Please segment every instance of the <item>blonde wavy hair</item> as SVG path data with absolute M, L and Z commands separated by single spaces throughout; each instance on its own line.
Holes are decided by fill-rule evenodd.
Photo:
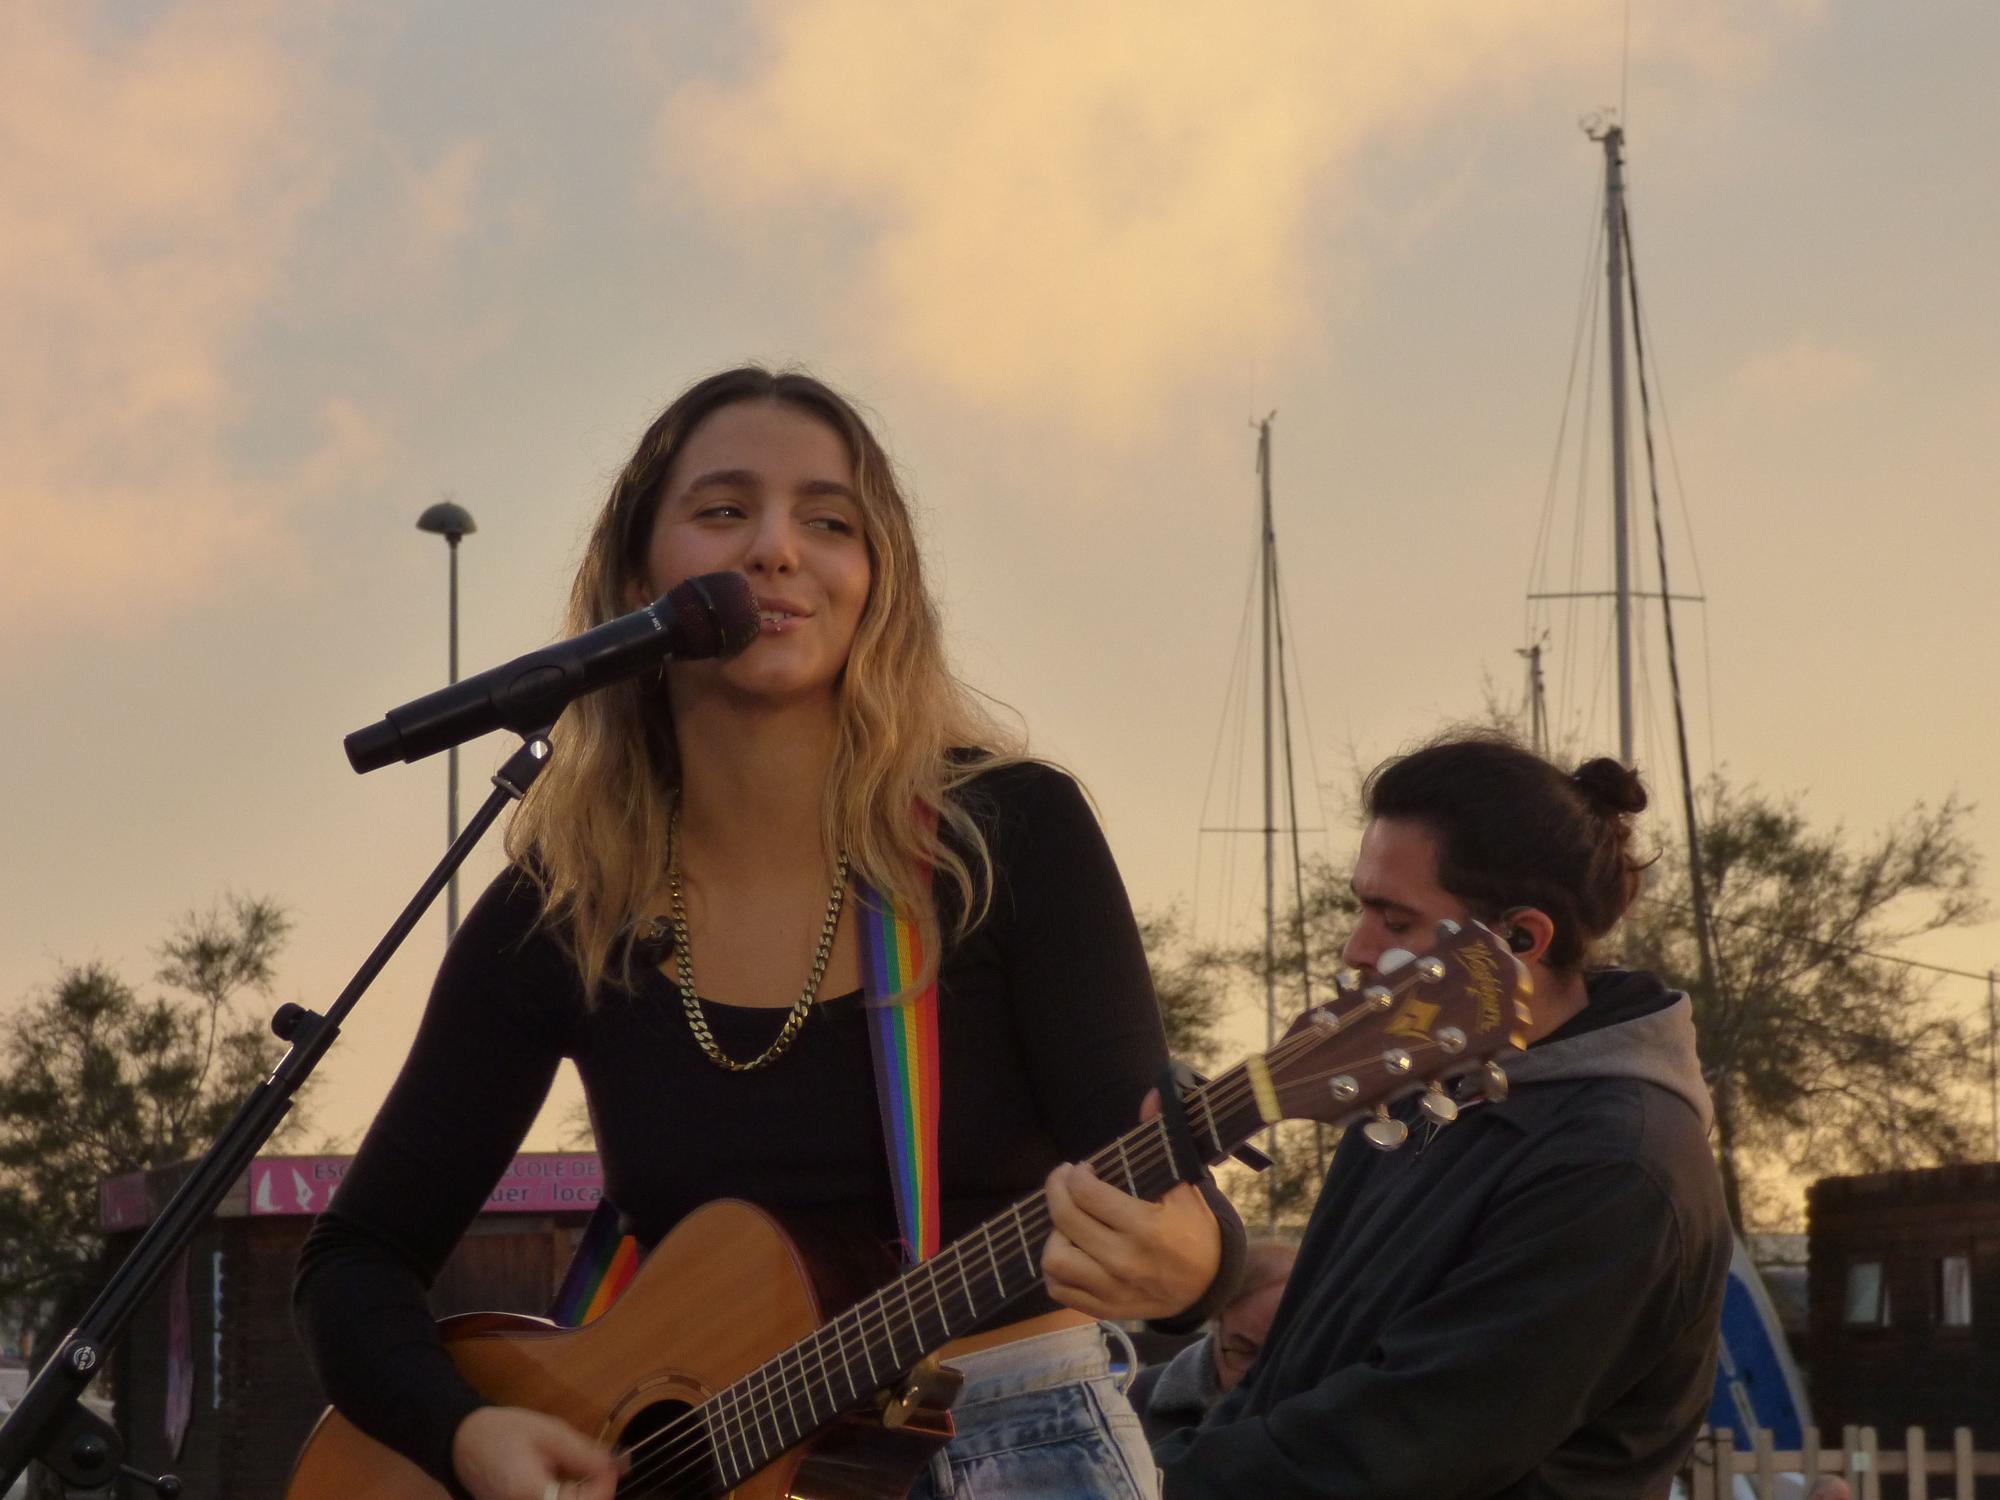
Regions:
M 806 373 L 747 366 L 711 375 L 683 393 L 651 424 L 615 482 L 594 526 L 567 605 L 566 628 L 572 635 L 624 614 L 646 587 L 646 563 L 655 517 L 670 471 L 690 435 L 714 411 L 742 401 L 773 401 L 820 420 L 841 436 L 853 461 L 871 567 L 871 588 L 838 690 L 838 734 L 821 813 L 828 862 L 844 849 L 854 869 L 891 903 L 909 902 L 919 916 L 925 961 L 918 988 L 935 974 L 943 934 L 926 869 L 955 889 L 953 937 L 978 922 L 991 895 L 991 859 L 981 829 L 952 792 L 984 770 L 1020 755 L 1018 737 L 1004 731 L 947 666 L 938 611 L 925 584 L 911 516 L 889 458 L 853 404 Z M 574 700 L 555 726 L 556 753 L 508 826 L 509 857 L 542 891 L 545 923 L 576 961 L 589 1002 L 608 973 L 631 983 L 631 927 L 658 892 L 668 861 L 670 817 L 681 780 L 671 706 L 662 680 L 644 676 Z

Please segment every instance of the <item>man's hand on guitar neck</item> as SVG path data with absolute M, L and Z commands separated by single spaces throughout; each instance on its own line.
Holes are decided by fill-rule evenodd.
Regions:
M 1156 1203 L 1136 1198 L 1101 1180 L 1085 1164 L 1065 1164 L 1052 1170 L 1045 1187 L 1053 1229 L 1043 1255 L 1044 1284 L 1055 1301 L 1101 1319 L 1124 1320 L 1169 1318 L 1194 1305 L 1208 1289 L 1221 1266 L 1221 1230 L 1198 1189 L 1183 1183 Z M 1141 1111 L 1142 1120 L 1158 1114 L 1157 1092 L 1149 1095 Z
M 453 1437 L 452 1460 L 462 1485 L 478 1500 L 545 1500 L 559 1489 L 561 1500 L 612 1500 L 623 1465 L 619 1458 L 558 1418 L 519 1407 L 490 1406 L 478 1408 L 461 1421 Z

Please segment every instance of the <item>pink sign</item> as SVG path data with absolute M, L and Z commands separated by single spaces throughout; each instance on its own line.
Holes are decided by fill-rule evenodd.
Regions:
M 513 1160 L 488 1197 L 484 1212 L 555 1212 L 593 1209 L 603 1193 L 600 1162 L 594 1153 L 522 1153 Z M 249 1209 L 253 1215 L 314 1215 L 327 1207 L 352 1158 L 347 1156 L 258 1158 L 250 1164 Z

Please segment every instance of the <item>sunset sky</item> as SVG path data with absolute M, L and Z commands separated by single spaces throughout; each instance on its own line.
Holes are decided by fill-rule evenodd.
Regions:
M 1637 0 L 1621 0 L 990 3 L 788 0 L 749 4 L 49 3 L 8 5 L 0 31 L 0 669 L 11 751 L 0 821 L 0 1016 L 71 962 L 98 959 L 143 980 L 174 917 L 229 890 L 274 896 L 297 918 L 278 994 L 324 1008 L 443 845 L 444 759 L 353 776 L 340 737 L 445 679 L 445 548 L 413 521 L 447 493 L 478 518 L 463 551 L 462 664 L 469 673 L 547 641 L 586 526 L 639 431 L 691 379 L 742 359 L 804 364 L 862 400 L 909 479 L 959 667 L 1092 789 L 1137 904 L 1180 907 L 1211 935 L 1247 918 L 1254 851 L 1197 829 L 1249 821 L 1254 788 L 1228 773 L 1242 720 L 1224 710 L 1257 540 L 1253 421 L 1275 410 L 1273 485 L 1299 679 L 1300 757 L 1330 789 L 1310 848 L 1345 848 L 1339 798 L 1353 770 L 1519 689 L 1531 589 L 1607 586 L 1602 414 L 1564 406 L 1604 159 L 1577 121 L 1623 99 L 1636 252 L 1674 463 L 1666 469 L 1673 587 L 1707 598 L 1680 616 L 1697 767 L 1800 796 L 1813 819 L 1869 834 L 1913 802 L 1958 792 L 2000 890 L 1994 602 L 2000 138 L 1991 104 L 2000 9 L 1983 1 Z M 402 1056 L 443 943 L 440 912 L 391 965 L 327 1064 L 314 1135 L 358 1136 Z M 1561 728 L 1611 747 L 1601 608 L 1556 616 L 1548 666 Z M 1640 761 L 1672 793 L 1663 658 L 1647 668 Z M 1919 945 L 1913 956 L 1978 972 L 2000 962 L 2000 922 Z M 466 753 L 467 813 L 507 748 L 497 736 Z M 1940 999 L 1983 1017 L 1984 986 L 1947 978 Z M 1551 568 L 1537 576 L 1538 534 L 1552 486 Z M 468 898 L 498 865 L 497 839 L 476 858 Z

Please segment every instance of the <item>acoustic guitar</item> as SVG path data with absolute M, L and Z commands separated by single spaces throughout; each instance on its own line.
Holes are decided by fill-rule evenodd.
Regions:
M 777 1216 L 743 1202 L 722 1199 L 689 1214 L 652 1252 L 618 1302 L 591 1324 L 568 1330 L 518 1315 L 476 1314 L 445 1320 L 446 1347 L 467 1382 L 494 1402 L 549 1412 L 624 1453 L 630 1463 L 616 1493 L 654 1500 L 899 1500 L 952 1431 L 948 1408 L 960 1377 L 933 1352 L 984 1324 L 1040 1281 L 1039 1256 L 1052 1230 L 1044 1194 L 1035 1193 L 883 1285 L 867 1259 L 820 1237 L 796 1237 Z M 1191 1154 L 1213 1163 L 1278 1119 L 1358 1122 L 1372 1144 L 1393 1150 L 1408 1133 L 1387 1104 L 1417 1092 L 1430 1119 L 1447 1124 L 1457 1111 L 1444 1080 L 1483 1071 L 1490 1091 L 1505 1087 L 1494 1056 L 1521 1045 L 1529 1019 L 1526 970 L 1499 939 L 1478 924 L 1441 923 L 1432 953 L 1365 987 L 1343 973 L 1334 998 L 1305 1012 L 1278 1044 L 1185 1095 L 1181 1154 L 1164 1116 L 1134 1128 L 1088 1159 L 1095 1174 L 1137 1196 L 1156 1199 L 1180 1181 Z M 417 1467 L 328 1410 L 300 1453 L 286 1500 L 447 1500 L 447 1492 Z

